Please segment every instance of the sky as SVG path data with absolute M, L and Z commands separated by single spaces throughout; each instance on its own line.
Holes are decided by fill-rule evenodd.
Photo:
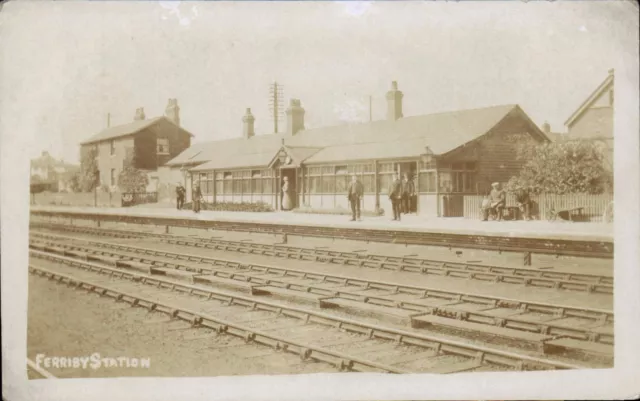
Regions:
M 4 145 L 20 150 L 29 159 L 44 151 L 70 162 L 79 162 L 79 142 L 105 129 L 109 112 L 112 126 L 132 122 L 136 108 L 143 107 L 147 118 L 162 115 L 169 98 L 178 98 L 182 126 L 195 135 L 194 143 L 242 136 L 242 115 L 249 106 L 253 111 L 257 135 L 274 132 L 269 115 L 269 86 L 274 80 L 284 86 L 284 97 L 301 99 L 307 128 L 369 120 L 369 95 L 373 120 L 385 119 L 385 94 L 394 80 L 404 94 L 404 116 L 507 104 L 519 104 L 538 126 L 548 120 L 554 132 L 565 132 L 564 122 L 606 77 L 609 69 L 621 67 L 631 52 L 638 52 L 638 9 L 621 2 L 241 2 L 13 2 L 6 3 L 0 13 L 0 130 Z

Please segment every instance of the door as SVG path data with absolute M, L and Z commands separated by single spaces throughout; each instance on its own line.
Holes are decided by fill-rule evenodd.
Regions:
M 281 209 L 285 210 L 287 209 L 283 209 L 287 206 L 284 202 L 284 194 L 282 193 L 282 189 L 286 176 L 288 184 L 288 195 L 290 199 L 290 203 L 289 208 L 292 209 L 298 207 L 298 199 L 297 176 L 295 168 L 281 168 L 281 181 L 279 185 L 281 205 Z

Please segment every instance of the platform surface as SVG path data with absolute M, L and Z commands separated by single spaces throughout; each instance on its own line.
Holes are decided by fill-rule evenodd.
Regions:
M 142 206 L 127 208 L 106 208 L 55 206 L 32 206 L 31 211 L 56 211 L 149 217 L 162 217 L 217 221 L 299 225 L 310 226 L 324 226 L 342 228 L 355 228 L 418 232 L 438 232 L 452 234 L 551 239 L 613 242 L 613 224 L 588 222 L 538 221 L 483 221 L 461 218 L 442 218 L 411 215 L 402 215 L 402 221 L 393 221 L 388 216 L 370 217 L 363 217 L 362 221 L 350 222 L 350 216 L 310 214 L 287 212 L 238 212 L 202 211 L 198 214 L 188 210 L 177 210 L 173 208 L 146 207 Z

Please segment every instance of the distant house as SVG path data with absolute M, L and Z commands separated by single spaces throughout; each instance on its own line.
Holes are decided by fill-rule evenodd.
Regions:
M 610 69 L 607 77 L 583 102 L 571 115 L 565 123 L 568 130 L 567 139 L 586 139 L 596 141 L 602 143 L 606 150 L 606 160 L 609 167 L 613 168 L 613 138 L 614 88 L 614 70 Z
M 394 174 L 406 174 L 414 178 L 418 195 L 416 212 L 425 215 L 462 216 L 462 201 L 465 194 L 485 193 L 494 181 L 506 182 L 521 169 L 523 162 L 517 158 L 517 146 L 525 141 L 536 143 L 549 141 L 548 137 L 538 128 L 518 105 L 506 105 L 415 116 L 403 116 L 403 95 L 394 81 L 387 93 L 387 118 L 381 121 L 306 129 L 304 122 L 305 111 L 298 99 L 292 99 L 286 112 L 287 120 L 286 132 L 261 135 L 254 134 L 254 117 L 248 108 L 242 119 L 242 136 L 234 139 L 195 144 L 167 163 L 169 167 L 187 169 L 191 175 L 187 182 L 188 189 L 195 180 L 200 183 L 205 199 L 210 202 L 266 202 L 277 208 L 281 205 L 280 189 L 285 176 L 288 180 L 294 206 L 308 205 L 314 208 L 348 208 L 346 193 L 351 174 L 356 174 L 364 185 L 363 209 L 390 208 L 387 194 Z
M 180 127 L 179 108 L 176 99 L 170 99 L 164 116 L 146 119 L 143 108 L 137 109 L 133 122 L 108 128 L 81 143 L 81 154 L 85 154 L 91 149 L 97 149 L 97 155 L 100 184 L 115 188 L 118 184 L 118 176 L 125 166 L 125 162 L 131 162 L 135 168 L 149 172 L 154 172 L 167 161 L 175 157 L 190 146 L 192 134 Z
M 30 167 L 31 184 L 39 184 L 41 189 L 54 192 L 71 191 L 71 181 L 73 176 L 80 170 L 80 166 L 66 163 L 62 160 L 58 160 L 54 158 L 47 152 L 43 151 L 40 157 L 31 160 Z

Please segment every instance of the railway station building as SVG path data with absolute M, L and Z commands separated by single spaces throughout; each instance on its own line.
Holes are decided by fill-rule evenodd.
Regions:
M 414 179 L 417 196 L 413 211 L 426 216 L 463 216 L 463 195 L 487 193 L 492 182 L 504 183 L 518 173 L 524 161 L 517 159 L 517 144 L 538 143 L 550 140 L 517 104 L 503 105 L 467 110 L 412 116 L 403 116 L 403 94 L 394 81 L 386 94 L 387 115 L 385 120 L 308 129 L 305 128 L 305 111 L 299 99 L 291 99 L 286 112 L 286 133 L 254 135 L 254 117 L 248 108 L 242 118 L 242 137 L 193 145 L 166 163 L 170 169 L 184 171 L 189 201 L 192 184 L 199 182 L 206 202 L 265 202 L 280 210 L 282 200 L 280 188 L 286 176 L 293 196 L 293 207 L 309 207 L 319 209 L 348 208 L 347 190 L 351 175 L 356 174 L 364 186 L 362 210 L 391 209 L 388 192 L 394 173 L 407 174 Z

